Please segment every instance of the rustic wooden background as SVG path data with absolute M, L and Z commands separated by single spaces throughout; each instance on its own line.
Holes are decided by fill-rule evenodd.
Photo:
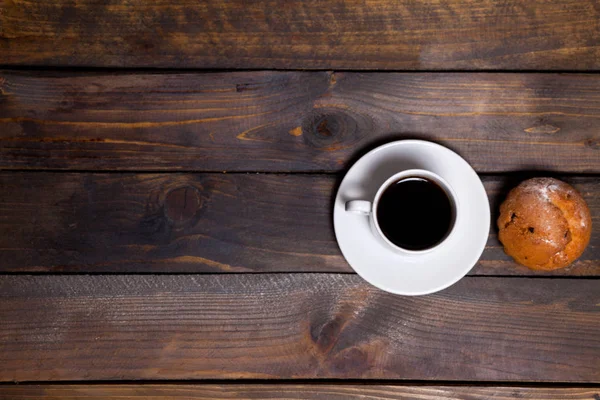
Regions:
M 364 399 L 600 399 L 600 50 L 600 3 L 596 0 L 422 0 L 264 0 L 260 1 L 0 0 L 0 399 Z M 332 201 L 343 174 L 362 154 L 383 143 L 404 138 L 432 140 L 460 153 L 480 174 L 491 201 L 493 216 L 508 190 L 529 176 L 553 176 L 575 185 L 590 205 L 594 227 L 589 248 L 569 269 L 540 273 L 518 266 L 503 252 L 493 223 L 482 258 L 465 279 L 438 294 L 413 298 L 390 295 L 371 287 L 354 274 L 337 247 L 332 226 Z

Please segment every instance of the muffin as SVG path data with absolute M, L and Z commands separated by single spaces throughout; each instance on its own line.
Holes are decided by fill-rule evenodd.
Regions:
M 500 216 L 497 221 L 499 229 L 499 240 L 503 244 L 505 252 L 521 264 L 535 270 L 552 270 L 568 266 L 583 253 L 591 237 L 591 214 L 584 199 L 573 187 L 564 182 L 551 178 L 535 178 L 523 182 L 510 192 L 500 208 Z

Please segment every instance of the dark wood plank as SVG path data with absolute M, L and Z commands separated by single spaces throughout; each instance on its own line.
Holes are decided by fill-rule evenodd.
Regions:
M 0 168 L 102 170 L 285 171 L 342 171 L 367 150 L 387 141 L 404 138 L 418 138 L 436 141 L 458 152 L 480 172 L 540 170 L 592 173 L 600 173 L 600 75 L 512 74 L 265 72 L 186 74 L 101 74 L 22 72 L 0 72 Z
M 0 276 L 0 381 L 238 378 L 371 378 L 384 379 L 597 382 L 600 378 L 600 296 L 597 280 L 579 279 L 467 278 L 441 293 L 420 297 L 401 297 L 382 292 L 365 283 L 355 274 L 223 274 L 219 275 L 118 275 Z
M 600 70 L 600 8 L 595 0 L 523 1 L 512 0 L 504 1 L 483 0 L 476 3 L 464 0 L 432 1 L 352 0 L 310 1 L 207 1 L 177 0 L 166 2 L 149 2 L 77 0 L 35 1 L 13 0 L 0 3 L 0 60 L 2 64 L 25 65 L 148 67 L 255 68 L 416 69 L 513 69 Z
M 317 175 L 227 174 L 98 174 L 21 172 L 2 172 L 0 179 L 0 271 L 9 272 L 346 272 L 352 271 L 341 255 L 335 240 L 332 224 L 332 202 L 337 187 L 336 177 Z M 569 268 L 552 272 L 534 271 L 518 266 L 503 251 L 497 239 L 494 223 L 487 247 L 479 263 L 470 274 L 477 275 L 547 275 L 600 276 L 600 230 L 595 229 L 589 247 L 582 257 Z M 600 181 L 596 178 L 571 178 L 566 179 L 580 191 L 590 206 L 594 225 L 600 225 Z M 515 177 L 483 177 L 492 204 L 494 222 L 499 204 L 510 189 L 520 181 Z
M 28 385 L 0 386 L 0 400 L 33 400 L 118 399 L 122 400 L 158 398 L 162 400 L 199 400 L 230 399 L 241 400 L 264 399 L 343 400 L 349 399 L 390 400 L 438 400 L 442 399 L 485 400 L 491 399 L 498 400 L 528 399 L 533 400 L 594 400 L 600 397 L 600 390 L 591 388 L 498 387 L 462 386 L 425 386 L 325 384 L 227 384 L 223 385 L 205 384 L 98 384 L 50 385 Z

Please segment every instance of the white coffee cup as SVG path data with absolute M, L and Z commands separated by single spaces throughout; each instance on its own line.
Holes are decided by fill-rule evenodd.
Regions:
M 371 229 L 374 235 L 386 246 L 396 252 L 406 255 L 419 255 L 427 253 L 439 248 L 447 242 L 454 232 L 454 227 L 457 226 L 460 215 L 459 209 L 458 198 L 450 185 L 445 180 L 435 173 L 426 170 L 418 169 L 412 169 L 399 172 L 390 177 L 381 185 L 373 199 L 369 200 L 351 200 L 346 202 L 345 207 L 346 211 L 358 214 L 364 215 L 369 218 Z M 377 208 L 382 195 L 392 184 L 410 177 L 423 178 L 436 184 L 443 189 L 450 201 L 452 214 L 450 227 L 445 237 L 435 245 L 422 250 L 411 250 L 400 247 L 390 241 L 383 232 L 380 226 L 377 215 Z M 408 225 L 405 229 L 411 229 Z

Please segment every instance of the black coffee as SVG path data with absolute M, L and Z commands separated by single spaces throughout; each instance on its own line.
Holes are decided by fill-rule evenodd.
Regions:
M 444 190 L 435 183 L 427 179 L 418 177 L 408 177 L 391 184 L 381 195 L 376 212 L 379 225 L 383 233 L 391 242 L 400 247 L 409 250 L 424 250 L 432 247 L 439 243 L 446 237 L 453 225 L 453 213 L 451 201 Z

